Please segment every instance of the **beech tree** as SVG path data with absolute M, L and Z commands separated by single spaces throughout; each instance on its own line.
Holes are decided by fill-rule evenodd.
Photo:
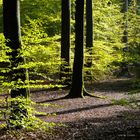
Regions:
M 23 86 L 22 84 L 20 85 L 18 83 L 19 80 L 23 82 L 26 80 L 26 70 L 22 68 L 18 69 L 17 68 L 19 64 L 23 64 L 24 63 L 24 59 L 21 55 L 21 40 L 20 21 L 20 0 L 3 0 L 3 19 L 4 31 L 4 35 L 6 40 L 6 44 L 12 51 L 7 54 L 10 56 L 10 71 L 8 74 L 10 81 L 10 82 L 14 82 L 14 89 L 12 86 L 11 93 L 11 97 L 14 98 L 18 97 L 23 97 L 27 98 L 28 94 L 27 89 L 21 87 L 17 88 L 17 84 L 19 86 Z M 16 120 L 16 116 L 15 115 L 21 114 L 25 116 L 27 114 L 26 109 L 20 108 L 18 103 L 16 102 L 12 102 L 12 106 L 10 119 Z M 19 119 L 22 119 L 19 117 L 18 115 Z
M 124 17 L 124 33 L 123 40 L 122 40 L 124 44 L 125 42 L 127 47 L 128 37 L 127 27 L 128 29 L 127 16 L 128 8 L 129 0 L 125 0 L 123 6 L 122 12 L 125 14 Z
M 69 68 L 68 68 L 70 65 L 70 6 L 71 8 L 70 4 L 70 0 L 61 0 L 62 9 L 61 18 L 62 19 L 61 26 L 61 57 L 62 61 L 61 68 L 61 78 L 68 78 L 69 74 L 68 76 Z M 64 60 L 64 64 L 63 62 Z
M 76 5 L 75 22 L 75 50 L 74 59 L 73 70 L 72 81 L 72 85 L 69 95 L 69 97 L 73 98 L 78 97 L 83 97 L 83 92 L 84 88 L 83 81 L 83 70 L 84 54 L 84 0 L 76 0 Z
M 129 48 L 128 47 L 128 16 L 127 11 L 128 13 L 128 7 L 131 1 L 132 0 L 124 0 L 123 2 L 122 13 L 124 13 L 124 30 L 123 34 L 122 41 L 124 44 L 125 45 L 123 50 L 124 56 L 124 61 L 121 65 L 122 71 L 121 69 L 120 76 L 128 75 L 127 76 L 131 75 L 130 74 L 128 68 L 128 66 L 126 65 L 128 65 L 126 61 L 125 60 L 126 50 L 127 52 Z
M 92 55 L 93 40 L 93 18 L 92 9 L 93 11 L 92 6 L 92 0 L 86 0 L 86 47 L 88 50 L 90 55 Z M 92 56 L 89 56 L 88 61 L 86 65 L 89 67 L 92 65 Z
M 83 72 L 84 58 L 84 0 L 76 0 L 76 5 L 75 22 L 75 47 L 74 60 L 73 69 L 72 80 L 72 84 L 71 89 L 68 95 L 69 98 L 73 98 L 82 97 L 82 98 L 87 95 L 90 96 L 98 98 L 105 98 L 100 96 L 88 93 L 85 89 L 84 84 Z
M 9 53 L 10 57 L 10 59 L 11 67 L 10 65 L 11 70 L 9 74 L 11 81 L 17 81 L 18 79 L 22 79 L 20 80 L 24 81 L 26 80 L 26 70 L 24 69 L 20 69 L 14 70 L 13 68 L 19 67 L 18 66 L 19 64 L 24 63 L 24 58 L 20 55 L 22 50 L 21 49 L 21 39 L 20 22 L 20 0 L 13 0 L 11 1 L 7 0 L 3 0 L 3 15 L 4 35 L 6 40 L 6 45 L 11 48 L 12 52 Z M 13 98 L 18 96 L 22 96 L 27 97 L 27 89 L 25 88 L 18 88 L 20 89 L 11 90 L 11 97 L 13 97 Z

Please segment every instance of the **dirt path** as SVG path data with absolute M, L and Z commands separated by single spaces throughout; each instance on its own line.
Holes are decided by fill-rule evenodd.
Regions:
M 86 85 L 87 89 L 92 92 L 98 95 L 103 95 L 109 97 L 106 99 L 100 99 L 88 97 L 84 99 L 79 98 L 75 99 L 67 99 L 59 100 L 66 95 L 70 91 L 64 91 L 43 92 L 38 94 L 36 93 L 32 94 L 32 99 L 38 103 L 51 103 L 58 106 L 56 107 L 49 107 L 39 108 L 39 110 L 48 113 L 48 116 L 37 116 L 44 120 L 50 122 L 64 123 L 68 127 L 60 127 L 56 128 L 56 133 L 53 137 L 48 139 L 67 140 L 99 140 L 97 139 L 104 140 L 115 140 L 120 139 L 139 140 L 140 138 L 140 112 L 139 108 L 133 110 L 130 106 L 126 106 L 116 105 L 112 104 L 112 99 L 131 98 L 128 94 L 132 87 L 132 82 L 128 79 L 117 79 L 119 80 L 104 81 L 97 83 Z M 136 94 L 138 100 L 140 98 L 140 94 Z M 49 115 L 56 113 L 55 117 Z M 139 100 L 136 101 L 139 102 Z
M 129 106 L 114 105 L 112 101 L 113 99 L 118 100 L 124 98 L 128 99 L 133 97 L 127 94 L 132 88 L 132 83 L 131 79 L 114 79 L 116 80 L 104 81 L 100 82 L 91 84 L 86 84 L 87 90 L 94 94 L 106 96 L 108 99 L 100 99 L 89 97 L 85 97 L 85 99 L 78 98 L 76 99 L 60 99 L 70 92 L 67 90 L 63 90 L 47 92 L 45 91 L 35 92 L 30 95 L 33 101 L 37 102 L 37 106 L 40 103 L 51 103 L 51 106 L 47 107 L 37 107 L 39 111 L 47 112 L 47 115 L 35 115 L 38 117 L 48 122 L 62 123 L 66 125 L 65 127 L 55 127 L 54 135 L 49 137 L 47 133 L 38 133 L 34 134 L 30 133 L 25 136 L 24 140 L 28 139 L 29 140 L 140 140 L 140 108 L 132 108 Z M 140 104 L 140 93 L 135 95 L 137 100 L 137 104 Z M 1 140 L 5 139 L 2 136 L 0 139 Z M 55 113 L 57 115 L 52 115 Z M 15 140 L 14 138 L 10 140 Z

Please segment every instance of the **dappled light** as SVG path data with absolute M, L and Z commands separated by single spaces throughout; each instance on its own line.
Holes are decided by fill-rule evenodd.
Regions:
M 21 140 L 25 139 L 34 140 L 139 140 L 140 136 L 140 25 L 140 0 L 101 0 L 103 1 L 95 0 L 0 0 L 0 140 Z

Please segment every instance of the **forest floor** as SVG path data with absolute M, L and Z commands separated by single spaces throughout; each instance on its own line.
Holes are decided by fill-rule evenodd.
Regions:
M 106 96 L 106 99 L 102 99 L 91 97 L 85 97 L 84 99 L 80 98 L 72 99 L 61 99 L 69 92 L 68 90 L 48 91 L 33 92 L 31 95 L 32 100 L 36 102 L 37 104 L 42 103 L 51 103 L 53 106 L 46 107 L 40 106 L 37 107 L 39 111 L 47 112 L 47 115 L 35 115 L 45 121 L 65 124 L 65 126 L 58 126 L 54 128 L 53 135 L 50 136 L 46 133 L 37 132 L 35 133 L 28 133 L 20 140 L 27 140 L 25 139 L 32 140 L 140 140 L 140 92 L 134 95 L 127 94 L 132 90 L 132 79 L 115 79 L 113 80 L 103 81 L 99 82 L 86 84 L 86 89 L 91 93 L 99 95 Z M 117 106 L 112 100 L 119 100 L 124 98 L 128 99 L 136 98 L 136 102 L 128 105 L 118 105 L 120 104 L 125 104 L 125 100 L 121 100 Z M 7 140 L 3 132 L 0 135 L 0 140 Z M 136 103 L 139 107 L 135 107 L 135 103 Z M 11 140 L 15 140 L 12 137 Z M 57 115 L 52 115 L 55 113 Z

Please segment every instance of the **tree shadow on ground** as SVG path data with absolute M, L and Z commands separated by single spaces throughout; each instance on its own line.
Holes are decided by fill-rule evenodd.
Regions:
M 50 137 L 49 140 L 51 140 L 58 139 L 58 140 L 62 139 L 63 140 L 72 140 L 70 139 L 77 140 L 139 140 L 140 134 L 140 110 L 130 110 L 128 111 L 118 111 L 115 115 L 109 114 L 109 117 L 101 116 L 102 117 L 94 116 L 90 116 L 90 118 L 85 118 L 86 116 L 82 119 L 83 118 L 76 119 L 75 121 L 71 121 L 63 123 L 66 127 L 64 126 L 60 126 L 62 127 L 57 126 L 53 134 L 54 134 L 52 139 Z M 69 109 L 61 111 L 55 112 L 58 115 L 55 117 L 59 117 L 59 115 L 69 114 L 68 115 L 71 119 L 71 116 L 76 115 L 72 113 L 74 113 L 82 111 L 86 111 L 92 109 L 95 111 L 94 109 L 99 108 L 109 107 L 113 105 L 114 104 L 108 103 L 105 104 L 91 105 L 75 109 Z M 46 116 L 36 115 L 38 117 L 48 117 Z M 137 101 L 140 102 L 140 100 Z M 60 118 L 61 120 L 61 115 Z
M 67 110 L 55 112 L 50 113 L 53 114 L 55 113 L 57 115 L 67 114 L 79 112 L 88 110 L 92 109 L 101 108 L 108 107 L 114 105 L 111 103 L 107 104 L 105 104 L 93 105 L 80 108 L 78 108 Z M 45 116 L 47 115 L 36 115 L 38 117 Z
M 117 94 L 122 93 L 126 94 L 126 92 L 130 92 L 132 89 L 133 81 L 135 80 L 131 79 L 113 79 L 115 80 L 110 80 L 106 81 L 96 82 L 92 84 L 88 83 L 90 84 L 86 83 L 85 86 L 86 84 L 86 88 L 91 94 L 92 96 L 92 93 L 99 92 L 111 93 L 114 94 L 112 93 L 117 92 Z M 60 94 L 58 93 L 59 94 L 55 95 L 56 98 L 49 99 L 42 101 L 36 102 L 39 103 L 43 103 L 52 102 L 65 99 L 66 93 L 65 95 L 63 94 L 60 98 Z M 57 94 L 55 93 L 49 93 L 52 94 Z
M 93 109 L 102 108 L 108 107 L 116 105 L 117 104 L 110 103 L 106 103 L 108 104 L 101 104 L 88 106 L 80 108 L 76 108 L 67 110 L 59 111 L 51 112 L 51 114 L 55 114 L 54 113 L 57 115 L 67 114 L 74 113 L 78 112 L 85 111 Z M 136 100 L 135 102 L 129 102 L 132 103 L 140 103 L 140 100 Z M 45 116 L 47 115 L 36 115 L 38 117 Z M 140 111 L 139 114 L 140 116 Z
M 91 90 L 101 92 L 113 92 L 111 93 L 116 92 L 128 92 L 132 90 L 133 80 L 134 79 L 113 79 L 115 80 L 110 80 L 98 82 L 93 83 L 92 85 L 90 84 L 86 84 L 86 88 L 89 90 Z
M 62 136 L 60 137 L 65 138 L 62 140 L 72 139 L 77 140 L 75 139 L 84 140 L 139 140 L 140 136 L 140 119 L 134 119 L 136 118 L 130 119 L 131 118 L 127 119 L 128 115 L 135 114 L 136 116 L 140 116 L 140 111 L 127 111 L 123 112 L 118 112 L 117 116 L 116 117 L 112 116 L 111 117 L 93 118 L 84 119 L 70 122 L 63 123 L 68 127 L 65 127 L 61 128 L 61 132 Z M 58 127 L 56 131 L 60 130 L 58 129 Z M 127 114 L 126 116 L 123 114 Z
M 64 95 L 64 96 L 53 99 L 48 99 L 43 101 L 39 101 L 35 103 L 48 103 L 57 101 L 61 100 L 68 99 L 67 96 L 67 94 Z

